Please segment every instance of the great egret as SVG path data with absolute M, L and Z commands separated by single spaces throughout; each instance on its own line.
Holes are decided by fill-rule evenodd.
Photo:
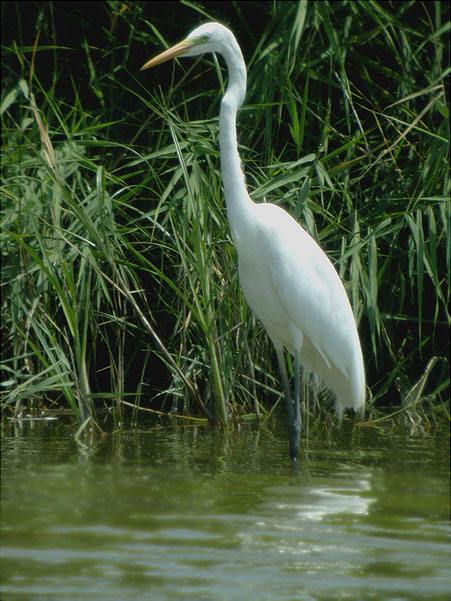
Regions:
M 300 365 L 310 372 L 316 373 L 335 394 L 338 414 L 345 408 L 363 409 L 365 402 L 365 375 L 359 338 L 352 310 L 343 285 L 331 262 L 320 247 L 300 225 L 281 207 L 268 203 L 255 204 L 248 194 L 238 152 L 236 132 L 236 116 L 244 100 L 246 89 L 246 69 L 241 50 L 232 32 L 220 23 L 212 22 L 197 27 L 184 40 L 145 63 L 141 69 L 146 69 L 177 57 L 191 57 L 209 52 L 222 54 L 228 68 L 228 85 L 221 103 L 219 122 L 219 140 L 221 169 L 229 224 L 238 255 L 239 278 L 247 302 L 264 325 L 276 351 L 282 379 L 288 419 L 289 451 L 292 461 L 297 462 L 301 422 L 300 411 Z M 284 347 L 294 358 L 294 400 L 291 395 L 284 356 Z

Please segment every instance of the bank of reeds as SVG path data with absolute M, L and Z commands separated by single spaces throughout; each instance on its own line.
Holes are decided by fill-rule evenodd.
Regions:
M 56 2 L 35 6 L 35 29 L 21 28 L 21 3 L 3 4 L 4 22 L 17 24 L 14 36 L 6 32 L 2 108 L 2 407 L 20 414 L 25 410 L 67 408 L 82 421 L 111 409 L 118 424 L 127 406 L 223 421 L 224 402 L 229 416 L 269 415 L 280 394 L 271 344 L 243 301 L 222 197 L 217 140 L 219 102 L 226 76 L 221 63 L 210 56 L 142 74 L 137 70 L 144 61 L 204 20 L 221 20 L 230 25 L 242 45 L 249 72 L 247 100 L 239 117 L 240 152 L 253 200 L 280 204 L 302 223 L 328 253 L 345 282 L 361 331 L 372 409 L 402 410 L 412 419 L 431 419 L 448 412 L 447 332 L 449 320 L 449 108 L 445 92 L 449 23 L 446 3 L 312 2 L 259 3 L 233 5 L 211 15 L 210 5 L 171 4 L 181 15 L 175 26 L 164 3 L 158 21 L 145 3 L 100 3 L 108 28 L 85 19 L 71 45 L 64 42 L 64 26 L 76 17 L 68 6 L 55 18 Z M 310 412 L 318 408 L 316 397 L 310 399 Z

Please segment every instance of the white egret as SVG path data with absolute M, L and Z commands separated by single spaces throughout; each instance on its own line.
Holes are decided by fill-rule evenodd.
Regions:
M 143 70 L 177 57 L 190 57 L 209 52 L 222 55 L 228 67 L 228 85 L 221 103 L 219 122 L 219 139 L 221 168 L 228 219 L 233 239 L 238 255 L 239 279 L 247 302 L 264 325 L 275 348 L 280 369 L 287 410 L 290 458 L 297 461 L 301 423 L 300 410 L 300 366 L 316 374 L 335 394 L 338 414 L 345 408 L 362 409 L 365 403 L 365 376 L 360 342 L 353 313 L 343 285 L 333 265 L 317 243 L 284 209 L 273 204 L 253 202 L 247 191 L 237 146 L 236 127 L 236 116 L 244 100 L 246 89 L 246 69 L 241 50 L 232 32 L 223 25 L 214 22 L 200 25 L 182 41 L 144 64 Z M 284 348 L 294 357 L 294 399 L 291 395 L 284 355 Z

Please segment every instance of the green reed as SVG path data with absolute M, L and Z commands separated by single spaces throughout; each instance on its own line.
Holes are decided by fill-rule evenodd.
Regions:
M 94 33 L 89 24 L 81 24 L 78 71 L 66 73 L 72 49 L 43 42 L 44 36 L 58 38 L 58 25 L 45 18 L 54 8 L 51 2 L 36 16 L 40 42 L 21 33 L 4 51 L 5 88 L 2 101 L 3 162 L 2 167 L 3 405 L 19 414 L 25 409 L 66 407 L 83 422 L 110 410 L 119 424 L 127 405 L 226 423 L 229 418 L 270 415 L 280 395 L 271 345 L 242 298 L 222 194 L 217 143 L 219 101 L 227 79 L 221 60 L 180 61 L 166 69 L 139 74 L 139 66 L 162 47 L 177 41 L 202 20 L 225 20 L 206 5 L 180 4 L 188 28 L 149 20 L 144 2 L 127 5 L 104 4 L 112 27 Z M 449 22 L 444 3 L 410 3 L 300 2 L 261 3 L 263 28 L 246 28 L 246 7 L 235 6 L 229 22 L 243 48 L 249 72 L 247 99 L 238 119 L 240 150 L 251 196 L 257 201 L 280 204 L 302 223 L 328 253 L 344 281 L 359 325 L 370 391 L 369 406 L 373 414 L 386 405 L 416 420 L 449 412 L 446 333 L 449 320 L 449 113 L 444 86 L 450 71 L 445 59 Z M 82 94 L 77 77 L 88 85 Z M 313 394 L 311 411 L 318 406 Z

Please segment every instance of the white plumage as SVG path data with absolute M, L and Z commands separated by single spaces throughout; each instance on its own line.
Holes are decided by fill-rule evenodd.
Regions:
M 238 255 L 240 282 L 247 302 L 264 325 L 276 349 L 287 406 L 290 455 L 296 461 L 299 443 L 300 421 L 299 399 L 300 393 L 300 363 L 309 371 L 316 373 L 335 394 L 339 411 L 344 408 L 363 409 L 365 402 L 365 377 L 360 343 L 352 310 L 343 285 L 333 265 L 317 243 L 284 209 L 269 203 L 255 204 L 248 195 L 239 156 L 236 135 L 236 115 L 245 97 L 246 85 L 246 68 L 239 45 L 231 31 L 219 23 L 207 23 L 197 28 L 183 41 L 146 63 L 142 68 L 148 68 L 177 56 L 193 56 L 209 52 L 217 52 L 223 56 L 227 64 L 229 76 L 228 86 L 221 103 L 219 138 L 222 176 L 229 223 Z M 284 347 L 295 359 L 295 393 L 293 399 L 290 393 L 283 354 Z

